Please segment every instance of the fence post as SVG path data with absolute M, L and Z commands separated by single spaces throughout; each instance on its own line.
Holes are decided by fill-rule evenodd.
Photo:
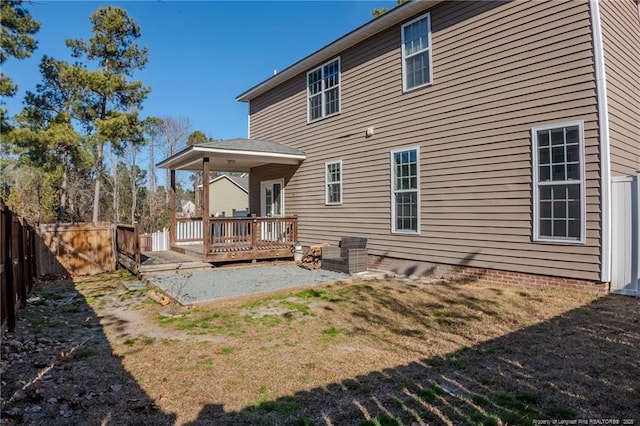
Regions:
M 23 224 L 23 218 L 17 217 L 13 220 L 16 220 L 17 236 L 17 256 L 20 280 L 17 282 L 18 288 L 18 293 L 20 304 L 19 303 L 20 308 L 26 307 L 27 289 L 29 277 L 27 275 L 27 268 L 25 252 L 26 238 L 26 228 Z
M 135 256 L 135 260 L 138 270 L 138 275 L 140 274 L 141 256 L 140 244 L 139 235 L 138 223 L 134 222 L 133 224 L 134 228 L 134 238 Z
M 257 247 L 257 242 L 258 236 L 257 238 L 258 230 L 258 221 L 254 214 L 253 216 L 252 214 L 251 229 L 251 249 L 256 251 Z
M 3 259 L 5 266 L 6 281 L 7 327 L 10 332 L 15 328 L 16 310 L 15 305 L 16 297 L 14 277 L 14 272 L 12 255 L 13 243 L 12 239 L 13 235 L 13 217 L 12 212 L 9 208 L 5 206 L 5 221 L 4 225 L 5 237 L 3 243 L 5 246 L 5 259 Z
M 38 275 L 37 260 L 37 254 L 36 245 L 37 247 L 36 239 L 37 233 L 36 228 L 32 226 L 30 235 L 31 237 L 31 255 L 32 277 L 33 277 L 32 284 Z

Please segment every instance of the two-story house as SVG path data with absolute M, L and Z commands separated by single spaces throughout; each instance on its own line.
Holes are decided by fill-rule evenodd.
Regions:
M 612 281 L 612 177 L 634 175 L 640 168 L 640 82 L 640 13 L 635 0 L 509 1 L 422 1 L 408 2 L 367 23 L 236 97 L 249 105 L 249 138 L 274 141 L 304 153 L 306 159 L 299 165 L 266 165 L 250 170 L 250 211 L 264 210 L 263 187 L 276 184 L 283 212 L 299 216 L 299 238 L 303 243 L 336 242 L 344 235 L 365 236 L 369 241 L 370 265 L 412 274 L 461 275 L 503 281 L 597 286 Z
M 640 232 L 638 174 L 640 167 L 640 13 L 637 0 L 469 1 L 422 0 L 405 3 L 341 37 L 238 96 L 249 108 L 249 138 L 194 145 L 159 164 L 174 170 L 223 170 L 249 173 L 249 209 L 261 219 L 228 222 L 230 234 L 252 235 L 252 242 L 242 240 L 245 259 L 290 254 L 287 244 L 293 237 L 305 244 L 339 241 L 342 236 L 353 235 L 368 238 L 369 266 L 409 274 L 479 278 L 516 284 L 544 285 L 549 284 L 604 289 L 609 285 L 621 292 L 638 293 Z M 205 232 L 203 258 L 212 261 L 242 256 L 223 252 L 230 243 Z M 204 229 L 214 229 L 208 214 L 204 214 Z M 276 251 L 256 252 L 282 242 Z M 277 216 L 298 216 L 278 223 Z

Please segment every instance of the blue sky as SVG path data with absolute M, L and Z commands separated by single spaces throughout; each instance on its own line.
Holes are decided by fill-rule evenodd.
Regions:
M 183 116 L 189 118 L 193 128 L 217 139 L 247 136 L 247 105 L 234 100 L 236 96 L 272 75 L 274 70 L 281 70 L 371 19 L 371 10 L 380 7 L 392 8 L 395 1 L 191 1 L 139 1 L 135 2 L 51 1 L 40 0 L 26 5 L 32 16 L 43 25 L 36 36 L 39 46 L 30 59 L 20 61 L 10 58 L 2 68 L 19 86 L 19 93 L 13 98 L 5 99 L 5 106 L 11 115 L 21 111 L 25 90 L 32 90 L 41 80 L 37 66 L 44 54 L 60 59 L 71 60 L 64 39 L 73 38 L 88 39 L 91 35 L 89 17 L 100 5 L 111 4 L 125 9 L 141 27 L 142 35 L 138 43 L 149 48 L 149 61 L 145 69 L 134 76 L 153 89 L 144 104 L 142 116 Z

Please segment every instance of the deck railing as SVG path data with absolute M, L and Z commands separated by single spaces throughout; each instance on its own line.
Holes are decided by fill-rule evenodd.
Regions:
M 285 257 L 291 254 L 291 248 L 297 240 L 297 230 L 298 220 L 296 216 L 290 217 L 242 217 L 210 218 L 208 234 L 209 242 L 208 248 L 204 248 L 204 257 L 210 261 L 217 261 L 278 257 Z M 176 245 L 182 245 L 192 243 L 204 243 L 202 235 L 203 222 L 201 218 L 176 218 Z
M 271 248 L 275 246 L 291 246 L 297 241 L 297 217 L 249 217 L 247 218 L 212 218 L 210 223 L 211 247 L 211 252 L 218 251 L 222 249 L 232 249 L 237 250 L 242 248 L 256 250 L 262 248 Z

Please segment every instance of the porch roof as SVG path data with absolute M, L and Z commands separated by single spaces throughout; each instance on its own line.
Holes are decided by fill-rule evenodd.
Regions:
M 201 171 L 203 157 L 209 157 L 210 170 L 236 172 L 249 172 L 251 168 L 269 164 L 285 164 L 294 165 L 300 163 L 307 158 L 304 153 L 279 143 L 271 141 L 238 138 L 234 139 L 223 140 L 198 144 L 190 146 L 168 158 L 157 163 L 156 167 L 176 170 Z

